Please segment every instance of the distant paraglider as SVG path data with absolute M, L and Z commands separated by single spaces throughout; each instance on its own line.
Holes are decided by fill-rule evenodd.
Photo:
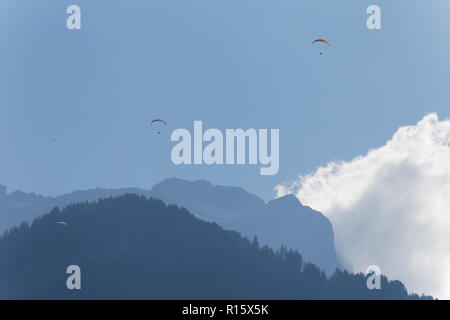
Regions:
M 313 41 L 312 45 L 313 44 L 320 42 L 324 43 L 329 46 L 331 46 L 331 44 L 326 40 L 322 39 L 318 39 L 314 41 Z
M 56 222 L 56 224 L 61 225 L 65 227 L 68 227 L 68 224 L 66 222 L 60 221 L 58 222 Z
M 162 124 L 166 126 L 167 126 L 167 125 L 166 121 L 165 121 L 161 119 L 155 119 L 151 121 L 151 125 L 158 124 Z M 159 129 L 158 131 L 157 131 L 159 135 L 160 133 Z
M 312 45 L 314 45 L 318 43 L 322 43 L 328 46 L 329 47 L 331 46 L 330 42 L 324 39 L 316 39 L 318 40 L 314 40 L 312 43 Z M 324 53 L 320 52 L 320 56 L 321 55 Z

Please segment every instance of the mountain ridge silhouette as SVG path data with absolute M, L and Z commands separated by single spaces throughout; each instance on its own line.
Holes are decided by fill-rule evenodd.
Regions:
M 210 222 L 215 222 L 226 229 L 234 230 L 251 239 L 256 235 L 263 245 L 267 245 L 275 250 L 282 246 L 299 251 L 303 255 L 305 260 L 310 261 L 320 266 L 330 276 L 336 268 L 341 268 L 334 246 L 334 235 L 331 223 L 324 215 L 301 204 L 298 199 L 290 195 L 267 202 L 239 187 L 215 185 L 203 180 L 190 181 L 177 178 L 170 178 L 158 183 L 149 190 L 137 188 L 126 188 L 116 189 L 96 188 L 83 191 L 76 191 L 55 197 L 45 196 L 17 191 L 8 194 L 5 187 L 0 192 L 0 232 L 26 221 L 30 222 L 35 218 L 42 215 L 56 207 L 62 208 L 73 203 L 85 202 L 131 193 L 160 199 L 169 204 L 174 204 L 187 209 L 197 217 Z
M 31 225 L 24 223 L 6 232 L 0 239 L 0 296 L 5 299 L 330 299 L 428 299 L 432 297 L 409 294 L 401 281 L 391 281 L 382 276 L 382 290 L 369 290 L 366 286 L 366 276 L 337 269 L 329 279 L 316 265 L 305 262 L 299 252 L 283 247 L 276 251 L 260 245 L 256 237 L 251 241 L 235 231 L 226 230 L 215 223 L 207 222 L 197 218 L 187 210 L 173 205 L 166 205 L 163 201 L 131 194 L 70 205 L 63 209 L 55 208 L 49 213 L 35 219 Z M 66 285 L 68 265 L 78 265 L 81 270 L 81 290 L 67 290 Z M 68 222 L 68 227 L 58 228 L 54 221 Z

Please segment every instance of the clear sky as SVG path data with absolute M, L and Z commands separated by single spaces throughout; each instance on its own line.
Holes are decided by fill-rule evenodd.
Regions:
M 11 190 L 18 189 L 52 195 L 94 187 L 149 187 L 167 177 L 208 180 L 214 183 L 241 186 L 266 199 L 273 198 L 276 184 L 310 172 L 332 160 L 348 160 L 386 142 L 400 125 L 414 124 L 429 112 L 436 111 L 442 119 L 450 116 L 450 39 L 447 32 L 450 26 L 450 3 L 445 0 L 347 0 L 343 1 L 297 0 L 94 0 L 1 0 L 0 5 L 0 181 Z M 280 172 L 274 176 L 259 176 L 259 166 L 175 166 L 170 159 L 170 133 L 177 128 L 192 128 L 194 120 L 202 120 L 205 127 L 220 128 L 280 128 Z M 82 12 L 82 30 L 70 32 L 66 27 L 66 7 L 72 4 L 80 5 Z M 366 27 L 366 7 L 377 3 L 382 9 L 382 30 L 369 31 Z M 320 55 L 310 43 L 317 38 L 326 38 L 333 44 Z M 154 118 L 164 118 L 169 125 L 158 135 L 149 123 Z

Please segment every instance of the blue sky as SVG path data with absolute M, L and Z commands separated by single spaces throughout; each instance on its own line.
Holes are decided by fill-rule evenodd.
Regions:
M 436 111 L 442 119 L 450 116 L 450 41 L 448 37 L 450 10 L 449 1 L 315 0 L 229 0 L 225 1 L 193 0 L 116 1 L 58 0 L 2 0 L 0 4 L 0 165 L 0 182 L 10 188 L 47 194 L 55 194 L 94 187 L 149 187 L 165 178 L 173 176 L 190 179 L 205 179 L 217 184 L 241 186 L 266 199 L 273 197 L 275 184 L 309 172 L 331 160 L 348 160 L 386 142 L 400 125 L 414 124 L 428 112 Z M 259 166 L 175 166 L 170 159 L 170 132 L 177 128 L 192 128 L 194 120 L 202 120 L 205 127 L 221 128 L 280 128 L 280 172 L 274 176 L 259 176 Z M 369 31 L 366 27 L 366 8 L 372 4 L 381 5 L 383 30 Z M 66 8 L 71 4 L 80 5 L 82 12 L 82 31 L 66 30 Z M 317 38 L 327 38 L 333 45 L 320 56 L 310 43 Z M 149 124 L 154 117 L 168 120 L 169 126 L 159 136 Z

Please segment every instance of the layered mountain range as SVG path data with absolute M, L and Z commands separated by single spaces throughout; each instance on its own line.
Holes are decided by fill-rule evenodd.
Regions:
M 237 187 L 214 185 L 205 181 L 189 181 L 176 178 L 170 178 L 159 183 L 149 190 L 136 188 L 108 189 L 99 188 L 82 191 L 77 191 L 55 197 L 44 196 L 20 191 L 8 193 L 6 187 L 0 185 L 0 232 L 4 231 L 23 222 L 30 222 L 35 218 L 49 212 L 55 207 L 63 208 L 70 204 L 91 201 L 128 194 L 134 194 L 161 199 L 167 204 L 172 204 L 185 208 L 199 219 L 210 222 L 214 222 L 226 229 L 236 231 L 250 239 L 256 237 L 261 245 L 265 245 L 276 250 L 282 247 L 299 251 L 305 260 L 316 264 L 329 275 L 337 268 L 341 267 L 336 255 L 332 225 L 324 215 L 302 204 L 292 194 L 267 202 L 241 188 Z

